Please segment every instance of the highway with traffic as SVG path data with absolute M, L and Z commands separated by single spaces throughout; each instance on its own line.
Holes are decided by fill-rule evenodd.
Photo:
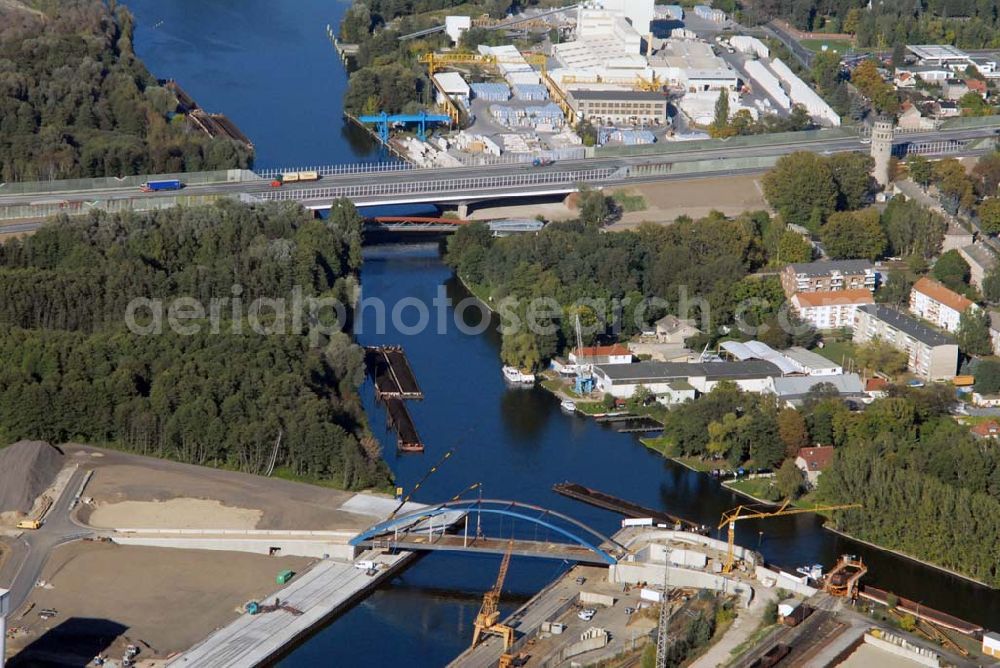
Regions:
M 642 151 L 640 155 L 604 156 L 562 161 L 550 166 L 535 167 L 523 162 L 447 168 L 405 168 L 380 172 L 376 179 L 366 172 L 348 172 L 322 176 L 319 181 L 273 186 L 270 180 L 255 176 L 248 180 L 211 183 L 189 183 L 180 191 L 140 192 L 136 187 L 104 186 L 86 190 L 48 190 L 44 193 L 22 191 L 6 194 L 0 184 L 0 209 L 43 204 L 77 210 L 162 198 L 182 196 L 221 197 L 243 197 L 248 200 L 294 200 L 312 208 L 326 208 L 334 198 L 348 197 L 360 205 L 473 201 L 493 198 L 568 193 L 581 182 L 596 186 L 620 183 L 723 175 L 767 170 L 778 157 L 802 150 L 825 154 L 869 150 L 858 136 L 839 134 L 822 137 L 811 136 L 743 146 L 732 140 L 698 141 L 689 148 L 675 143 L 662 145 L 662 150 Z M 931 142 L 954 142 L 956 147 L 967 142 L 995 137 L 999 126 L 952 129 L 901 135 L 896 138 L 897 145 Z M 24 229 L 29 217 L 44 218 L 44 212 L 37 216 L 1 216 Z
M 415 185 L 457 178 L 492 178 L 525 172 L 536 173 L 544 171 L 548 173 L 573 172 L 584 170 L 618 169 L 651 164 L 674 163 L 705 160 L 783 156 L 798 151 L 813 151 L 818 153 L 868 150 L 856 136 L 794 140 L 755 146 L 733 146 L 722 140 L 711 142 L 712 147 L 706 147 L 707 142 L 699 142 L 689 150 L 679 149 L 633 156 L 598 157 L 563 161 L 548 167 L 534 167 L 526 163 L 510 163 L 469 167 L 417 169 L 381 172 L 376 180 L 380 183 L 407 183 Z M 186 195 L 271 195 L 280 190 L 283 197 L 289 197 L 298 191 L 314 190 L 318 186 L 333 187 L 365 186 L 373 183 L 372 175 L 363 172 L 322 176 L 320 182 L 288 184 L 279 189 L 263 178 L 251 181 L 187 185 L 181 192 Z M 4 194 L 4 189 L 0 185 L 0 206 L 24 205 L 50 200 L 89 201 L 112 199 L 133 199 L 140 196 L 150 198 L 176 196 L 176 191 L 140 193 L 134 187 L 113 187 L 84 190 L 50 191 L 42 195 L 35 193 Z M 906 134 L 896 138 L 897 144 L 933 141 L 962 141 L 994 136 L 1000 126 L 999 120 L 997 126 Z

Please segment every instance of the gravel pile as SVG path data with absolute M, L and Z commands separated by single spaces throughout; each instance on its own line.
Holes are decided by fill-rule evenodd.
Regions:
M 48 443 L 39 441 L 20 441 L 0 451 L 0 512 L 16 511 L 26 513 L 32 509 L 35 499 L 47 489 L 63 466 L 65 457 L 62 452 Z

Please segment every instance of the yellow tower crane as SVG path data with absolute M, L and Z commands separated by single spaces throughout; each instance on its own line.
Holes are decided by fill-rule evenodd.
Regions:
M 777 510 L 764 510 L 745 505 L 741 505 L 722 514 L 718 529 L 728 526 L 728 541 L 726 562 L 723 568 L 723 573 L 728 573 L 733 570 L 735 563 L 735 525 L 737 521 L 748 519 L 764 519 L 774 517 L 810 513 L 856 508 L 860 508 L 861 504 L 818 505 L 810 508 L 786 508 L 790 502 L 786 500 Z
M 511 657 L 509 651 L 514 639 L 514 630 L 509 626 L 499 623 L 499 600 L 510 562 L 513 546 L 513 540 L 511 540 L 503 557 L 495 584 L 483 597 L 483 603 L 474 623 L 474 633 L 471 648 L 475 648 L 484 634 L 497 635 L 503 639 L 504 647 L 504 652 L 500 660 L 500 666 L 510 665 Z

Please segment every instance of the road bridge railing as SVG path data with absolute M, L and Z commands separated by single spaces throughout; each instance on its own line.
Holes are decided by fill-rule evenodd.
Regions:
M 265 193 L 259 193 L 258 198 L 267 201 L 294 200 L 304 202 L 342 198 L 360 198 L 399 195 L 416 195 L 436 193 L 486 193 L 520 187 L 604 182 L 623 178 L 618 168 L 553 171 L 543 169 L 506 175 L 441 179 L 435 180 L 396 182 L 379 182 L 346 186 L 303 188 Z
M 335 176 L 340 175 L 385 173 L 410 171 L 418 168 L 410 163 L 400 161 L 389 161 L 374 163 L 361 163 L 284 168 L 274 168 L 253 170 L 255 174 L 262 179 L 272 180 L 286 173 L 314 171 L 321 176 Z

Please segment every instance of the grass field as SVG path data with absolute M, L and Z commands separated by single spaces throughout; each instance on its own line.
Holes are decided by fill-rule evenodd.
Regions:
M 853 343 L 848 341 L 827 342 L 823 348 L 818 348 L 813 351 L 838 364 L 843 364 L 854 357 L 855 351 L 855 347 Z
M 833 39 L 806 39 L 799 42 L 805 48 L 814 52 L 822 52 L 824 45 L 830 51 L 841 55 L 849 51 L 852 46 L 851 40 Z
M 753 479 L 746 479 L 727 481 L 722 486 L 750 496 L 759 500 L 768 502 L 769 490 L 772 484 L 773 480 L 769 478 L 757 478 Z

